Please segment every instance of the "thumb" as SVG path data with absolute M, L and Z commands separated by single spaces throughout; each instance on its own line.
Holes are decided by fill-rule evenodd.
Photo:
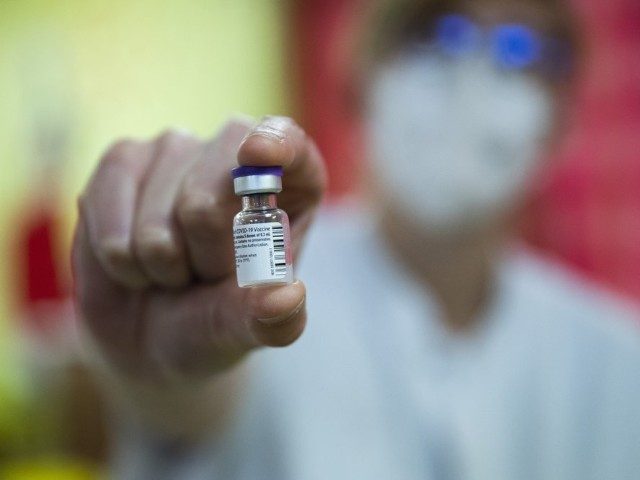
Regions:
M 280 347 L 289 345 L 302 335 L 306 321 L 306 291 L 303 283 L 299 281 L 289 285 L 246 289 L 238 288 L 234 277 L 214 285 L 204 285 L 182 292 L 159 292 L 150 296 L 147 306 L 147 316 L 154 321 L 149 324 L 146 338 L 148 353 L 164 369 L 182 376 L 202 375 L 207 376 L 231 366 L 251 350 L 263 346 Z

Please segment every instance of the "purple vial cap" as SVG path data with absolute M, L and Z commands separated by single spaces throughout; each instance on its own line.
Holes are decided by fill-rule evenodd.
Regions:
M 282 177 L 283 173 L 283 168 L 280 166 L 240 166 L 232 169 L 232 176 L 235 180 L 235 178 L 250 176 L 261 175 L 271 175 L 275 176 Z

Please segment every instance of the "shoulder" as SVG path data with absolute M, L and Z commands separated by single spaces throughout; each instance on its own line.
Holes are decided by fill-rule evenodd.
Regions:
M 572 270 L 539 254 L 521 247 L 510 253 L 505 266 L 505 277 L 516 298 L 530 311 L 530 317 L 549 340 L 561 338 L 575 348 L 583 348 L 586 355 L 588 351 L 610 356 L 625 356 L 640 368 L 640 306 L 630 299 L 616 293 Z

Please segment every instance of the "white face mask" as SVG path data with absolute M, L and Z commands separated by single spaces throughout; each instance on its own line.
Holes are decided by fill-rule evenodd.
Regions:
M 509 210 L 522 193 L 533 173 L 552 118 L 552 99 L 542 86 L 525 74 L 498 70 L 487 53 L 451 61 L 428 51 L 401 57 L 379 69 L 374 77 L 369 94 L 370 111 L 366 126 L 373 169 L 378 179 L 400 208 L 423 227 L 435 231 L 459 230 L 479 225 Z

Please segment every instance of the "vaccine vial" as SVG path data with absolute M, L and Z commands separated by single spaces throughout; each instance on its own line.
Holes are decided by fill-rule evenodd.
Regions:
M 233 229 L 237 280 L 240 287 L 249 287 L 280 284 L 288 284 L 293 282 L 293 270 L 290 243 L 289 221 L 286 212 L 277 207 L 276 196 L 282 189 L 282 167 L 272 167 L 240 166 L 232 170 L 235 194 L 242 197 L 242 209 L 234 218 Z

